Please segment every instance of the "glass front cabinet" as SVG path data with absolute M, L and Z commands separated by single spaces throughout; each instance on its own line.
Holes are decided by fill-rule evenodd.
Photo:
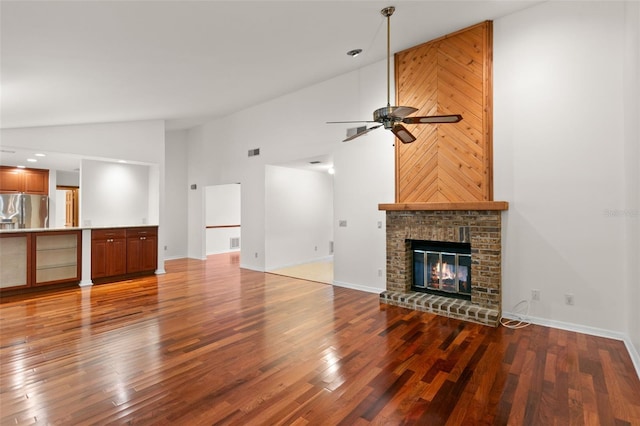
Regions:
M 81 278 L 81 241 L 82 235 L 80 230 L 4 233 L 0 234 L 0 290 L 5 290 L 74 282 L 79 282 Z

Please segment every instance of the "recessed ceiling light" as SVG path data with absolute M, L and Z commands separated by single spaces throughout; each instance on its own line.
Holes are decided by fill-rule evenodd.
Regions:
M 335 173 L 335 169 L 332 167 L 330 167 L 327 171 L 330 175 L 334 175 Z
M 118 163 L 126 164 L 127 162 L 128 161 L 122 160 L 118 160 Z
M 37 157 L 45 157 L 46 155 L 42 153 L 35 153 L 34 155 Z
M 38 161 L 37 159 L 32 158 L 28 158 L 27 161 L 30 162 L 34 163 Z
M 347 54 L 348 56 L 355 57 L 362 53 L 362 49 L 354 49 L 347 52 Z

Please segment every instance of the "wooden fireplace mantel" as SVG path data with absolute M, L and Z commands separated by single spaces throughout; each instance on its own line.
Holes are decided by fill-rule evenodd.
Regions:
M 379 204 L 379 210 L 386 211 L 459 211 L 463 210 L 490 211 L 504 211 L 508 210 L 508 202 L 504 201 L 475 201 L 471 202 L 427 202 L 405 203 L 393 203 Z

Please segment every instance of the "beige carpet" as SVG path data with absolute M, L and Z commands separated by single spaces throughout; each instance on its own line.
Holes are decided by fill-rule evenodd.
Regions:
M 268 271 L 270 273 L 308 280 L 329 284 L 333 284 L 333 261 L 331 260 L 309 263 Z

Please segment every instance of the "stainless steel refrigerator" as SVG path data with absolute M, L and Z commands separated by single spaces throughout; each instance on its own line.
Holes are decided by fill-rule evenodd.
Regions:
M 0 229 L 44 228 L 49 226 L 49 196 L 18 193 L 10 193 L 8 194 L 0 194 Z

